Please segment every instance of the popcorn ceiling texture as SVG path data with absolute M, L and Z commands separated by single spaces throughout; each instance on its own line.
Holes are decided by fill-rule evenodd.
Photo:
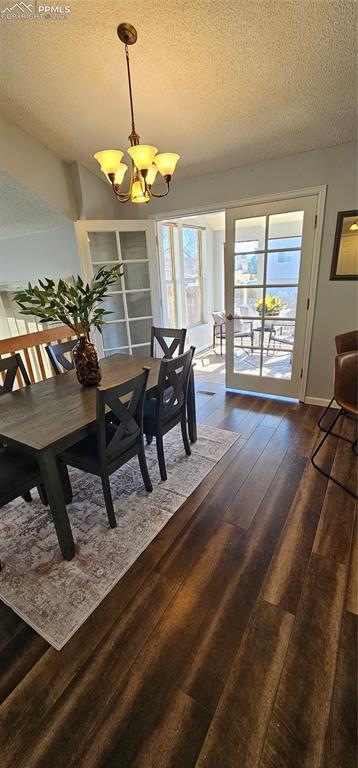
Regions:
M 97 150 L 109 147 L 127 148 L 130 125 L 124 50 L 116 35 L 118 22 L 128 21 L 138 28 L 138 44 L 131 49 L 131 60 L 137 128 L 144 143 L 154 143 L 163 151 L 178 151 L 183 157 L 177 175 L 189 177 L 349 141 L 355 138 L 355 60 L 354 51 L 357 5 L 349 0 L 142 0 L 135 2 L 68 0 L 72 11 L 66 20 L 1 22 L 1 98 L 4 115 L 51 149 L 67 162 L 78 161 L 97 173 L 97 166 L 91 155 Z

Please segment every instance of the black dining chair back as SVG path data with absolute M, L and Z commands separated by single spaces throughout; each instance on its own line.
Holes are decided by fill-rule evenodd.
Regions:
M 179 329 L 167 328 L 163 328 L 152 326 L 151 333 L 151 356 L 157 356 L 155 353 L 158 347 L 162 350 L 165 359 L 172 359 L 177 351 L 180 356 L 184 351 L 187 330 L 185 328 Z M 168 340 L 172 340 L 170 344 L 168 344 Z
M 192 347 L 187 352 L 171 360 L 162 360 L 158 381 L 158 421 L 166 422 L 176 415 L 178 408 L 183 408 L 186 400 L 188 380 L 194 352 L 194 348 Z
M 141 444 L 143 427 L 143 406 L 146 386 L 150 368 L 145 368 L 140 375 L 126 382 L 108 389 L 98 387 L 97 392 L 97 415 L 99 450 L 99 457 L 101 461 L 110 465 L 117 457 L 122 455 L 125 450 L 136 442 Z M 106 416 L 107 406 L 115 418 L 111 424 L 111 429 L 109 432 Z
M 100 476 L 110 526 L 115 528 L 116 522 L 109 480 L 110 475 L 116 470 L 137 455 L 144 484 L 147 491 L 152 492 L 152 486 L 147 467 L 143 441 L 143 406 L 149 372 L 149 368 L 144 368 L 141 374 L 119 385 L 109 388 L 97 387 L 96 417 L 97 427 L 96 432 L 80 441 L 65 451 L 61 456 L 62 461 L 67 465 L 76 467 L 86 472 Z M 106 419 L 107 408 L 115 415 L 115 422 Z
M 31 383 L 23 362 L 20 353 L 15 354 L 0 360 L 0 373 L 4 374 L 2 378 L 0 374 L 0 396 L 10 392 L 12 392 L 17 374 L 20 372 L 25 386 L 27 386 Z
M 72 355 L 72 351 L 77 342 L 77 339 L 73 339 L 62 343 L 47 345 L 45 348 L 47 353 L 53 370 L 56 375 L 63 373 L 65 371 L 73 370 L 75 366 Z M 71 356 L 66 358 L 66 354 Z
M 155 398 L 146 401 L 144 407 L 144 431 L 146 435 L 156 437 L 158 461 L 162 480 L 167 480 L 163 443 L 163 436 L 180 422 L 185 451 L 187 455 L 192 455 L 187 430 L 187 423 L 186 418 L 188 385 L 195 348 L 191 347 L 187 352 L 171 360 L 162 359 Z
M 12 392 L 17 374 L 20 373 L 25 386 L 27 386 L 31 383 L 20 354 L 16 352 L 16 354 L 6 357 L 0 360 L 0 396 Z M 22 495 L 25 501 L 29 502 L 31 499 L 30 485 L 23 487 L 24 483 L 20 482 L 20 486 L 16 485 L 16 489 L 21 488 L 18 493 L 16 491 L 14 498 L 18 495 Z M 0 440 L 0 449 L 2 449 L 2 456 L 4 456 L 4 451 L 5 447 Z M 45 498 L 45 493 L 43 491 L 42 496 L 43 501 Z M 0 494 L 0 507 L 1 505 L 1 492 Z

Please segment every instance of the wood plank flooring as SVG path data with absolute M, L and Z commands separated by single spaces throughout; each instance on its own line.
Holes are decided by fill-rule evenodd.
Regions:
M 357 544 L 354 536 L 356 507 L 351 497 L 329 482 L 310 465 L 309 457 L 318 436 L 317 422 L 321 408 L 231 393 L 210 381 L 198 383 L 198 420 L 238 432 L 240 438 L 60 653 L 54 650 L 8 608 L 0 603 L 0 768 L 267 768 L 352 768 L 355 764 L 355 704 L 357 608 Z M 321 460 L 343 480 L 353 480 L 354 460 L 349 445 L 330 439 Z M 215 395 L 199 394 L 209 389 Z

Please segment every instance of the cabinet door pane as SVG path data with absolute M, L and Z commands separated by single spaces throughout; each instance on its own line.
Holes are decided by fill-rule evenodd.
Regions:
M 126 324 L 125 322 L 120 322 L 116 323 L 104 323 L 102 330 L 103 347 L 106 349 L 128 345 L 128 340 Z
M 149 291 L 148 292 L 144 292 L 126 293 L 126 298 L 129 318 L 152 316 L 151 298 L 151 295 Z
M 149 275 L 149 271 L 148 262 L 136 262 L 138 263 L 126 264 L 124 266 L 124 274 L 125 286 L 126 290 L 145 288 L 150 288 Z
M 137 347 L 132 347 L 132 352 L 133 356 L 142 356 L 149 357 L 150 355 L 150 344 L 145 344 L 147 345 L 141 345 Z
M 145 232 L 121 232 L 119 235 L 121 251 L 121 257 L 123 261 L 138 260 L 145 260 L 148 258 Z
M 92 262 L 113 261 L 118 261 L 118 251 L 115 232 L 89 232 L 88 237 L 90 253 Z
M 123 294 L 108 294 L 102 302 L 101 307 L 106 310 L 111 312 L 113 314 L 105 316 L 107 321 L 116 320 L 120 320 L 125 318 L 123 299 Z
M 146 320 L 130 321 L 130 331 L 131 341 L 132 345 L 145 343 L 150 341 L 152 322 L 151 318 L 150 320 Z
M 111 291 L 120 291 L 122 290 L 122 286 L 121 279 L 119 276 L 116 281 L 112 283 L 110 287 Z M 101 267 L 95 267 L 93 270 L 93 274 L 95 277 Z M 115 265 L 112 264 L 105 264 L 100 266 L 106 266 L 109 269 Z M 120 269 L 119 265 L 117 269 Z

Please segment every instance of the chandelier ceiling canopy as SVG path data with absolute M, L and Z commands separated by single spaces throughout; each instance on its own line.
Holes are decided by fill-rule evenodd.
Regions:
M 122 160 L 124 153 L 120 150 L 104 150 L 96 152 L 94 156 L 100 165 L 102 171 L 110 183 L 119 202 L 148 203 L 152 197 L 165 197 L 169 191 L 171 179 L 180 156 L 175 153 L 158 153 L 157 147 L 140 143 L 140 136 L 136 133 L 134 114 L 132 89 L 128 46 L 134 44 L 137 40 L 137 31 L 133 26 L 127 23 L 121 23 L 117 29 L 118 37 L 125 46 L 131 118 L 131 132 L 129 136 L 130 146 L 127 151 L 131 159 L 131 173 L 129 187 L 125 192 L 120 189 L 128 167 Z M 166 189 L 161 193 L 155 193 L 152 187 L 159 171 L 164 180 Z

